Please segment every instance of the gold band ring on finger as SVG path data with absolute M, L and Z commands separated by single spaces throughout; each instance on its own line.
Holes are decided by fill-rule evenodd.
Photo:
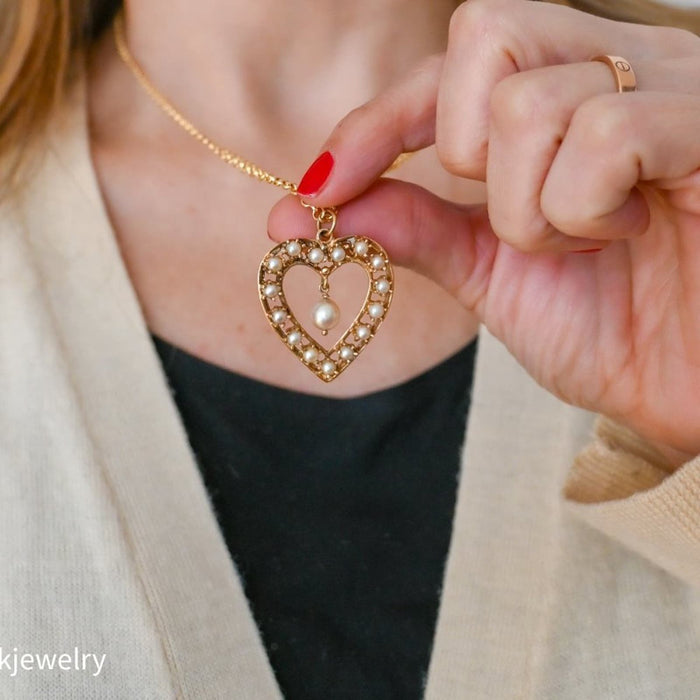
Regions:
M 605 55 L 600 55 L 589 60 L 594 61 L 598 61 L 606 64 L 611 70 L 616 82 L 618 93 L 635 92 L 637 85 L 635 73 L 629 61 L 619 56 Z

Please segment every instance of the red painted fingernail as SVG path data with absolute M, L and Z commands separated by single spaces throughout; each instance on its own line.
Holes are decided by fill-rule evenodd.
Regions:
M 571 251 L 574 253 L 580 254 L 595 253 L 599 252 L 603 250 L 603 248 L 592 248 L 594 249 L 590 249 L 575 251 Z
M 303 176 L 297 188 L 298 193 L 304 196 L 312 196 L 318 193 L 326 182 L 334 165 L 334 161 L 333 157 L 329 151 L 325 151 L 316 159 Z

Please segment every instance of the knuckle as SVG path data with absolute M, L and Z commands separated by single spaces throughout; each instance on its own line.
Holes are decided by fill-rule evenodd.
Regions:
M 450 40 L 456 39 L 461 40 L 465 37 L 484 36 L 489 36 L 501 26 L 505 13 L 500 11 L 500 3 L 492 0 L 468 0 L 457 7 L 451 16 L 448 33 Z
M 439 161 L 444 169 L 451 174 L 459 176 L 464 176 L 465 163 L 468 161 L 465 157 L 460 157 L 455 151 L 455 149 L 440 141 L 436 142 L 436 149 Z
M 622 100 L 616 95 L 605 95 L 590 99 L 578 108 L 571 121 L 571 128 L 588 151 L 608 154 L 615 151 L 623 141 L 627 140 L 636 130 L 638 116 L 629 104 L 630 100 Z
M 490 223 L 499 240 L 517 250 L 527 253 L 533 253 L 542 249 L 542 243 L 546 233 L 546 227 L 537 222 L 525 222 L 515 217 L 503 214 L 497 202 L 490 198 L 488 207 Z
M 540 206 L 543 216 L 555 230 L 568 234 L 586 237 L 599 213 L 596 209 L 596 201 L 589 187 L 588 182 L 577 182 L 574 190 L 573 184 L 569 182 L 553 182 L 549 179 L 545 184 L 540 195 Z
M 554 93 L 528 74 L 519 73 L 506 77 L 496 85 L 492 93 L 490 102 L 491 118 L 494 125 L 497 129 L 522 130 L 530 131 L 534 126 L 551 122 L 556 116 L 560 108 L 560 101 Z
M 562 206 L 563 201 L 555 189 L 545 183 L 540 198 L 540 206 L 543 215 L 550 224 L 558 230 L 568 230 L 579 222 L 580 217 L 576 211 L 576 204 L 569 199 L 566 199 L 570 204 Z
M 460 177 L 478 177 L 484 166 L 485 160 L 486 146 L 478 147 L 474 150 L 461 139 L 442 136 L 438 135 L 435 145 L 437 156 L 441 165 L 447 172 Z

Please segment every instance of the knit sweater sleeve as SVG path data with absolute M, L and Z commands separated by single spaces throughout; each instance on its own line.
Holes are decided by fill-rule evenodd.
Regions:
M 660 453 L 634 433 L 602 416 L 596 423 L 594 441 L 577 456 L 564 484 L 564 494 L 568 508 L 590 525 L 616 539 L 692 585 L 700 586 L 700 455 L 674 469 Z

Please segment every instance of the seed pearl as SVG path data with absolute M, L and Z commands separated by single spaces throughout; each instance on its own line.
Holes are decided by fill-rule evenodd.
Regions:
M 287 253 L 291 256 L 298 256 L 301 251 L 301 247 L 299 243 L 295 241 L 293 241 L 287 244 L 286 249 Z
M 333 373 L 336 369 L 336 366 L 334 362 L 330 360 L 326 360 L 322 365 L 322 370 L 324 374 L 329 375 Z
M 320 263 L 324 259 L 324 255 L 322 250 L 318 248 L 313 248 L 308 255 L 309 260 L 313 263 Z
M 280 324 L 287 318 L 287 314 L 283 309 L 278 309 L 273 312 L 272 316 L 273 320 L 276 324 Z
M 272 257 L 268 259 L 267 264 L 268 269 L 272 271 L 276 271 L 281 268 L 282 262 L 280 258 L 276 257 Z
M 345 257 L 345 251 L 342 247 L 337 247 L 332 250 L 331 257 L 333 261 L 337 262 L 341 262 Z
M 303 354 L 304 360 L 308 363 L 312 363 L 318 358 L 318 353 L 316 349 L 312 347 L 310 347 L 305 350 Z
M 387 293 L 390 289 L 390 284 L 388 280 L 384 278 L 380 278 L 375 284 L 375 288 L 379 293 L 383 294 Z
M 341 347 L 339 352 L 340 356 L 343 360 L 350 361 L 354 358 L 354 353 L 351 347 L 346 345 Z
M 374 303 L 369 306 L 368 311 L 371 318 L 377 319 L 382 317 L 384 313 L 384 307 L 378 303 Z
M 279 286 L 272 284 L 267 284 L 264 289 L 264 295 L 269 298 L 276 296 L 279 292 Z
M 330 330 L 336 326 L 340 317 L 340 310 L 337 304 L 331 298 L 326 298 L 316 304 L 313 308 L 312 313 L 312 317 L 314 325 L 321 330 Z
M 371 263 L 372 267 L 375 269 L 381 269 L 384 265 L 384 260 L 381 256 L 377 255 L 372 258 Z
M 360 256 L 365 255 L 368 251 L 368 244 L 364 241 L 357 241 L 354 246 L 355 253 Z
M 287 338 L 287 343 L 291 346 L 298 344 L 301 340 L 301 333 L 297 331 L 292 331 Z
M 370 335 L 370 328 L 364 325 L 357 326 L 357 328 L 355 333 L 358 339 L 363 340 L 367 339 Z

